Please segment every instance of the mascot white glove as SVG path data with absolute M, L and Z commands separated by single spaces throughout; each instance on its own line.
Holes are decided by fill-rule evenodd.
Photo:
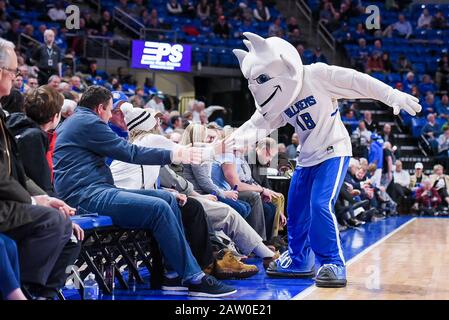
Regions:
M 393 108 L 393 114 L 398 115 L 401 109 L 405 111 L 411 115 L 414 116 L 421 111 L 422 107 L 419 103 L 419 99 L 413 96 L 395 89 L 394 89 L 388 98 L 386 103 Z

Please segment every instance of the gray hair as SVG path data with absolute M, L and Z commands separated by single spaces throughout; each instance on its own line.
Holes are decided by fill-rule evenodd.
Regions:
M 2 66 L 4 67 L 6 63 L 9 58 L 7 51 L 10 50 L 14 51 L 15 47 L 13 43 L 2 38 L 0 38 L 0 66 Z

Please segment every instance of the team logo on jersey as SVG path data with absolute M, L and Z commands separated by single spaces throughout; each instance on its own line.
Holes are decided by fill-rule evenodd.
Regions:
M 283 112 L 289 117 L 290 118 L 291 118 L 298 114 L 299 112 L 308 108 L 316 104 L 317 102 L 313 95 L 312 95 L 310 96 L 309 96 L 304 99 L 298 101 L 293 105 Z

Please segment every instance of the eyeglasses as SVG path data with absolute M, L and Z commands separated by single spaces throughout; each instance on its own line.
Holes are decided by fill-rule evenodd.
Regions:
M 9 72 L 15 76 L 16 77 L 20 76 L 21 74 L 19 69 L 18 68 L 14 69 L 9 68 L 5 67 L 0 67 L 0 68 Z

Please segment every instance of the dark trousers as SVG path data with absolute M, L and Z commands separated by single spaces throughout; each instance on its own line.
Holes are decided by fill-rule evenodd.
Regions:
M 189 198 L 185 205 L 181 208 L 182 220 L 186 239 L 190 246 L 193 255 L 202 269 L 204 269 L 213 263 L 214 259 L 213 255 L 212 246 L 209 235 L 209 229 L 206 214 L 202 205 L 195 199 Z
M 80 244 L 76 244 L 69 242 L 72 232 L 72 225 L 71 220 L 64 217 L 58 210 L 46 207 L 29 205 L 28 210 L 32 213 L 34 218 L 33 222 L 7 231 L 5 234 L 16 241 L 19 252 L 20 270 L 22 283 L 28 287 L 31 294 L 44 297 L 54 297 L 59 289 L 63 286 L 67 277 L 66 268 L 74 263 L 79 254 Z

